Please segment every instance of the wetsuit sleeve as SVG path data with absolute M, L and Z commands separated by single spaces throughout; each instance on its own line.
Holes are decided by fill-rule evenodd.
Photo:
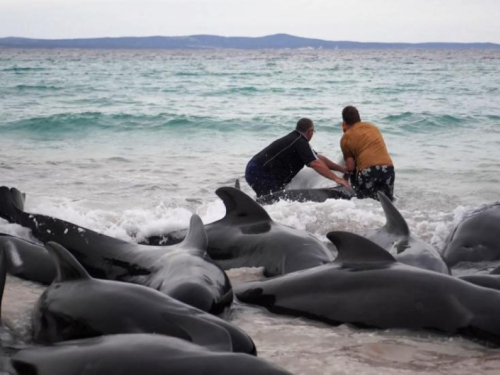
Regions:
M 308 165 L 313 161 L 318 159 L 315 153 L 310 146 L 308 142 L 304 139 L 303 141 L 297 142 L 296 147 L 297 152 L 301 160 L 304 164 L 304 165 Z

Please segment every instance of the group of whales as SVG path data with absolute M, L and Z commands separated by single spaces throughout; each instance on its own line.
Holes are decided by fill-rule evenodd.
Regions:
M 7 271 L 21 277 L 50 283 L 34 307 L 32 315 L 33 341 L 35 345 L 18 351 L 0 339 L 0 354 L 7 350 L 13 356 L 3 364 L 6 372 L 19 375 L 87 374 L 91 375 L 174 374 L 289 374 L 276 366 L 256 358 L 257 351 L 251 338 L 239 328 L 215 315 L 222 312 L 230 306 L 233 296 L 232 289 L 226 274 L 216 265 L 203 257 L 207 239 L 200 218 L 194 215 L 191 221 L 191 229 L 182 245 L 158 248 L 131 244 L 84 229 L 69 223 L 41 215 L 28 214 L 23 211 L 24 197 L 18 190 L 1 187 L 0 192 L 1 216 L 13 222 L 28 224 L 35 236 L 45 243 L 45 247 L 8 235 L 0 236 L 0 264 L 2 293 Z M 77 254 L 89 265 L 95 260 L 94 267 L 84 268 L 73 254 Z
M 283 374 L 287 372 L 254 357 L 256 350 L 251 338 L 240 329 L 212 314 L 219 314 L 231 306 L 233 290 L 224 270 L 241 267 L 262 267 L 268 279 L 239 285 L 234 293 L 242 302 L 260 305 L 274 312 L 303 316 L 335 324 L 347 323 L 361 327 L 427 329 L 482 339 L 500 345 L 500 323 L 497 318 L 500 311 L 500 276 L 492 275 L 452 277 L 449 267 L 461 261 L 500 259 L 500 205 L 492 205 L 465 219 L 452 233 L 442 255 L 431 246 L 413 236 L 400 212 L 382 193 L 378 196 L 388 221 L 382 228 L 366 232 L 363 236 L 345 232 L 330 232 L 326 237 L 332 242 L 328 246 L 306 232 L 290 228 L 273 221 L 262 207 L 240 190 L 229 187 L 218 188 L 216 193 L 224 202 L 227 214 L 220 220 L 204 226 L 199 217 L 193 214 L 189 229 L 149 238 L 146 245 L 128 243 L 55 218 L 24 212 L 24 195 L 14 188 L 0 187 L 0 217 L 31 229 L 32 233 L 45 247 L 8 235 L 0 235 L 0 252 L 2 269 L 22 278 L 51 284 L 39 299 L 32 316 L 34 343 L 45 345 L 19 350 L 10 360 L 12 374 L 80 374 L 82 368 L 92 368 L 92 375 L 137 373 L 139 368 L 144 375 L 168 373 L 160 369 L 179 366 L 175 374 L 224 373 Z M 133 354 L 145 352 L 146 356 L 140 357 Z

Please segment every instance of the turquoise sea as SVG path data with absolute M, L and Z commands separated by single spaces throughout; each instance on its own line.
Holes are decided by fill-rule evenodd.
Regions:
M 146 236 L 187 226 L 191 214 L 196 211 L 207 224 L 224 216 L 224 207 L 215 194 L 215 188 L 241 180 L 244 192 L 254 194 L 242 181 L 246 162 L 271 141 L 291 131 L 300 117 L 310 117 L 317 125 L 312 147 L 334 160 L 340 160 L 341 112 L 345 105 L 357 106 L 363 120 L 375 123 L 381 129 L 396 167 L 395 201 L 413 232 L 440 250 L 451 229 L 468 211 L 500 199 L 500 52 L 471 50 L 267 50 L 255 51 L 221 50 L 152 51 L 114 50 L 0 50 L 0 185 L 14 186 L 27 194 L 26 210 L 51 215 L 127 240 L 137 241 Z M 500 361 L 496 352 L 463 339 L 397 330 L 382 331 L 358 330 L 343 326 L 334 328 L 306 320 L 281 317 L 237 304 L 231 318 L 254 338 L 262 356 L 298 374 L 377 374 L 456 373 L 496 373 Z M 265 208 L 276 221 L 309 231 L 325 241 L 330 230 L 359 231 L 383 226 L 385 219 L 377 201 L 358 199 L 320 203 L 280 202 Z M 28 312 L 34 298 L 43 288 L 10 277 L 3 306 L 4 317 L 20 330 L 28 330 Z M 238 269 L 230 272 L 234 283 L 259 276 L 259 270 Z M 0 231 L 29 238 L 29 233 L 0 219 Z M 298 183 L 324 186 L 325 182 L 305 173 Z

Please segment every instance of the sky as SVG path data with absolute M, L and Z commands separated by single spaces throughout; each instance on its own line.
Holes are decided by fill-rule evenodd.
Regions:
M 342 40 L 368 42 L 406 42 L 410 43 L 429 42 L 483 42 L 500 43 L 500 0 L 0 0 L 0 37 L 13 36 L 46 39 L 85 38 L 131 36 L 182 36 L 200 34 L 208 34 L 226 36 L 261 36 L 279 33 L 285 33 L 304 37 L 338 41 Z

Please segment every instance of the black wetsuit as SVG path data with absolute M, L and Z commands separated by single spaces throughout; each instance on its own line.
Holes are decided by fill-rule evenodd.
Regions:
M 317 159 L 316 153 L 311 148 L 306 138 L 299 132 L 295 130 L 287 135 L 275 141 L 253 157 L 249 162 L 246 168 L 245 178 L 248 183 L 254 190 L 258 197 L 264 195 L 277 191 L 282 190 L 304 166 L 309 164 Z

